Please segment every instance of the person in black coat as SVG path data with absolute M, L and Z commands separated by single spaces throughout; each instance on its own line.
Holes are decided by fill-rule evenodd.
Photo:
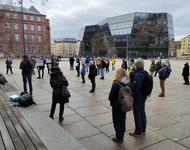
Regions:
M 76 61 L 76 65 L 77 77 L 81 76 L 80 75 L 80 61 L 78 57 Z
M 189 85 L 189 65 L 190 64 L 186 63 L 185 62 L 182 74 L 184 81 L 185 81 L 184 84 Z
M 68 86 L 69 84 L 67 80 L 58 66 L 53 66 L 55 67 L 51 68 L 50 80 L 50 84 L 53 89 L 52 102 L 50 115 L 49 115 L 53 120 L 56 106 L 57 103 L 61 104 L 60 105 L 59 118 L 59 122 L 63 121 L 64 104 L 68 102 L 68 99 L 63 99 L 62 96 L 62 89 L 63 85 Z
M 29 85 L 30 96 L 31 95 L 32 95 L 33 90 L 32 85 L 32 81 L 33 65 L 31 61 L 30 61 L 28 56 L 26 54 L 25 56 L 24 54 L 23 59 L 20 64 L 20 69 L 22 70 L 23 84 L 24 92 L 27 93 L 27 81 Z
M 109 98 L 108 98 L 112 107 L 112 115 L 114 128 L 116 133 L 116 138 L 115 136 L 112 140 L 117 143 L 120 143 L 120 145 L 123 141 L 125 131 L 126 113 L 121 110 L 121 105 L 119 101 L 119 94 L 120 88 L 126 84 L 127 74 L 126 70 L 123 68 L 119 68 L 116 73 L 115 80 L 113 82 L 110 93 L 109 94 Z
M 95 65 L 93 60 L 90 61 L 89 71 L 89 75 L 88 76 L 92 84 L 92 89 L 88 92 L 93 93 L 95 92 L 96 85 L 95 78 L 97 75 L 97 69 Z
M 70 70 L 74 70 L 74 65 L 73 67 L 74 64 L 74 60 L 75 62 L 74 57 L 70 57 L 69 61 L 70 65 Z

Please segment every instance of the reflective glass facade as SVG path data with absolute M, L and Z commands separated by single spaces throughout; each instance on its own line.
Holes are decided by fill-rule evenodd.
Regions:
M 112 55 L 115 54 L 121 57 L 125 57 L 126 53 L 126 49 L 128 48 L 128 53 L 129 57 L 156 57 L 161 55 L 166 58 L 170 53 L 169 47 L 170 43 L 174 38 L 173 20 L 171 15 L 167 13 L 153 13 L 135 12 L 137 13 L 132 13 L 124 15 L 108 18 L 102 21 L 98 25 L 92 27 L 96 28 L 94 34 L 87 32 L 88 28 L 85 28 L 83 39 L 85 46 L 85 40 L 88 39 L 92 42 L 89 44 L 89 48 L 95 46 L 90 44 L 94 43 L 93 42 L 93 37 L 97 34 L 102 36 L 102 40 L 106 38 L 104 45 L 107 50 L 108 55 Z M 84 55 L 86 50 L 84 46 L 83 53 Z M 92 50 L 88 49 L 88 53 L 92 52 Z M 95 47 L 99 48 L 98 47 L 100 43 Z M 112 49 L 112 51 L 109 50 Z

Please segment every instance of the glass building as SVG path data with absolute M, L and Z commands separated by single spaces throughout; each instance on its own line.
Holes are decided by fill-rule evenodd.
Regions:
M 83 30 L 84 32 L 80 35 L 81 39 L 80 39 L 82 47 L 80 50 L 81 54 L 85 55 L 108 56 L 113 56 L 115 55 L 119 57 L 126 57 L 124 56 L 133 57 L 159 57 L 157 56 L 168 57 L 170 54 L 170 45 L 174 38 L 174 33 L 172 16 L 167 13 L 154 13 L 138 12 L 134 12 L 136 13 L 131 13 L 124 15 L 108 18 L 93 26 L 86 26 Z

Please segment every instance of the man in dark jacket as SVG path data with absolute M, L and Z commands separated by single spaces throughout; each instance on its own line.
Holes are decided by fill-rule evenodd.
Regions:
M 80 59 L 78 57 L 76 60 L 76 65 L 77 77 L 80 77 Z
M 88 76 L 92 84 L 92 89 L 88 92 L 93 93 L 95 92 L 96 85 L 95 80 L 95 78 L 97 74 L 97 69 L 95 65 L 93 60 L 90 61 L 89 71 L 89 75 Z
M 33 66 L 27 55 L 25 55 L 24 54 L 23 59 L 20 64 L 20 69 L 22 70 L 23 84 L 24 91 L 26 94 L 27 90 L 27 80 L 29 84 L 29 86 L 30 95 L 32 95 L 33 88 L 32 87 L 32 78 Z
M 185 81 L 184 84 L 189 85 L 189 65 L 190 64 L 186 63 L 185 62 L 182 74 L 184 81 Z
M 135 131 L 133 132 L 129 132 L 129 135 L 137 137 L 145 134 L 146 130 L 146 125 L 147 123 L 145 109 L 145 102 L 147 98 L 148 97 L 144 95 L 142 90 L 145 78 L 144 69 L 144 61 L 142 59 L 138 59 L 135 63 L 136 70 L 133 77 L 135 78 L 132 81 L 134 82 L 130 83 L 130 87 L 132 91 L 133 95 L 134 102 L 133 106 L 133 110 L 135 125 Z
M 74 70 L 74 57 L 70 57 L 69 61 L 70 65 L 70 70 Z
M 102 58 L 101 61 L 101 78 L 99 79 L 104 80 L 105 72 L 106 64 L 104 58 Z
M 12 75 L 13 74 L 12 69 L 12 61 L 10 56 L 9 56 L 6 61 L 5 64 L 6 62 L 6 69 L 7 67 L 6 74 L 8 74 L 9 69 Z
M 62 91 L 63 85 L 67 87 L 68 87 L 69 84 L 67 80 L 58 66 L 53 66 L 55 67 L 51 68 L 50 80 L 50 84 L 53 89 L 52 102 L 50 115 L 49 116 L 53 119 L 54 119 L 54 115 L 57 102 L 58 103 L 60 104 L 59 119 L 59 122 L 63 121 L 64 104 L 68 102 L 68 99 L 64 99 L 62 93 Z
M 127 67 L 127 62 L 124 57 L 122 60 L 122 63 L 121 68 L 123 68 L 127 70 L 128 66 Z

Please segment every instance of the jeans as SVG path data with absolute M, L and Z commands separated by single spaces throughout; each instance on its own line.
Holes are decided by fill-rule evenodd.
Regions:
M 7 75 L 10 69 L 11 75 L 13 73 L 12 70 L 12 66 L 6 66 L 7 70 L 6 69 L 6 73 Z
M 33 91 L 32 84 L 32 75 L 28 74 L 24 74 L 22 75 L 23 79 L 23 86 L 25 94 L 27 91 L 27 83 L 28 81 L 30 94 L 31 96 Z
M 85 75 L 81 75 L 82 77 L 82 82 L 85 83 Z
M 116 138 L 119 140 L 123 140 L 125 131 L 126 130 L 125 126 L 126 118 L 126 112 L 122 112 L 120 106 L 117 106 L 113 105 L 112 108 L 112 113 L 113 123 L 116 134 Z
M 90 90 L 94 92 L 96 87 L 95 78 L 91 78 L 93 79 L 90 79 L 92 84 L 92 89 Z
M 101 77 L 104 78 L 105 70 L 105 68 L 101 68 Z
M 135 131 L 137 134 L 141 134 L 141 132 L 146 132 L 146 126 L 147 122 L 145 110 L 145 103 L 134 103 L 133 108 L 134 117 L 135 125 Z
M 53 118 L 55 112 L 56 106 L 56 105 L 58 102 L 56 101 L 52 101 L 51 109 L 50 114 L 51 117 Z M 64 110 L 64 101 L 60 101 L 62 102 L 59 102 L 60 103 L 59 117 L 60 118 L 64 117 L 63 116 Z
M 43 77 L 41 78 L 43 78 L 44 74 L 44 66 L 39 66 L 38 71 L 39 78 Z M 40 73 L 40 72 L 42 71 L 42 77 Z

